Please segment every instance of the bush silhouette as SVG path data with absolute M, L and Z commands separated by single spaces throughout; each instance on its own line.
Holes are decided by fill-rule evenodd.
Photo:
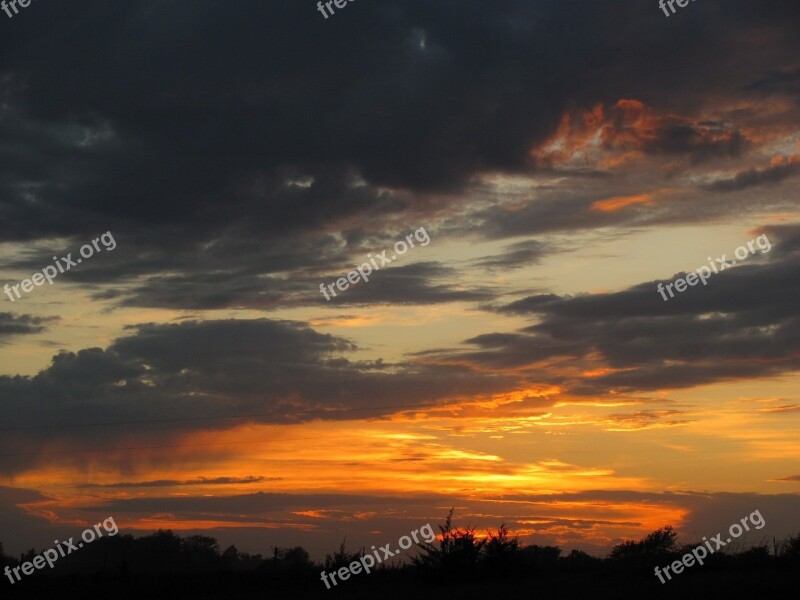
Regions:
M 487 542 L 476 540 L 475 529 L 469 527 L 462 529 L 454 527 L 453 522 L 454 507 L 449 513 L 444 524 L 438 526 L 441 534 L 438 548 L 435 543 L 426 543 L 418 544 L 420 555 L 412 559 L 413 564 L 425 574 L 429 575 L 435 573 L 446 579 L 469 576 L 475 573 L 481 552 Z
M 193 535 L 184 540 L 182 549 L 186 558 L 187 571 L 205 571 L 219 566 L 219 547 L 215 538 L 198 535 Z
M 651 533 L 638 541 L 627 541 L 613 547 L 610 556 L 611 560 L 635 560 L 667 556 L 677 552 L 677 534 L 671 526 L 667 526 Z
M 361 553 L 349 553 L 346 551 L 345 544 L 346 540 L 343 540 L 338 550 L 332 555 L 327 555 L 324 563 L 324 567 L 327 572 L 331 572 L 337 570 L 342 567 L 348 567 L 351 563 L 356 561 L 363 556 L 363 547 Z
M 485 570 L 491 574 L 509 574 L 518 570 L 520 563 L 519 541 L 517 537 L 510 537 L 509 531 L 503 522 L 495 535 L 488 531 L 488 537 L 483 546 L 483 553 L 482 560 Z
M 670 527 L 661 528 L 636 541 L 626 541 L 615 546 L 604 560 L 575 549 L 562 558 L 559 546 L 523 545 L 504 523 L 480 540 L 472 527 L 456 528 L 452 508 L 433 543 L 418 543 L 418 555 L 409 554 L 411 564 L 386 563 L 338 588 L 355 592 L 353 598 L 374 597 L 362 595 L 374 586 L 385 599 L 413 595 L 426 582 L 426 597 L 482 598 L 496 588 L 509 598 L 527 594 L 534 586 L 542 596 L 617 598 L 625 596 L 621 584 L 633 582 L 645 594 L 663 589 L 652 568 L 673 562 L 696 545 L 677 547 L 675 531 Z M 119 583 L 119 598 L 197 598 L 216 597 L 249 598 L 266 589 L 275 592 L 274 597 L 330 598 L 331 594 L 320 581 L 320 569 L 331 573 L 359 559 L 364 554 L 348 552 L 345 541 L 321 563 L 312 562 L 304 547 L 273 547 L 268 556 L 246 554 L 231 545 L 221 554 L 216 538 L 199 535 L 182 538 L 165 529 L 137 539 L 128 534 L 100 539 L 77 552 L 59 560 L 55 568 L 38 571 L 26 578 L 26 590 L 63 591 L 66 582 L 74 589 L 87 591 L 82 597 L 106 597 L 89 593 L 91 587 Z M 697 592 L 717 590 L 721 583 L 739 591 L 752 591 L 743 597 L 761 597 L 750 589 L 759 581 L 775 582 L 771 590 L 787 589 L 800 561 L 800 534 L 775 545 L 775 555 L 763 546 L 747 549 L 731 548 L 707 558 L 703 567 L 691 569 L 692 575 L 680 579 Z M 0 544 L 0 562 L 13 567 L 19 564 L 13 557 L 5 556 Z M 41 553 L 31 549 L 20 558 L 29 560 Z M 154 586 L 164 586 L 163 595 L 153 595 Z M 56 596 L 34 593 L 29 597 L 48 598 Z M 598 592 L 597 585 L 601 579 L 607 587 Z
M 527 571 L 534 572 L 540 572 L 554 569 L 557 567 L 561 551 L 560 547 L 548 546 L 531 545 L 523 547 L 521 551 L 522 561 Z
M 783 543 L 782 548 L 782 555 L 787 557 L 796 559 L 800 559 L 800 534 L 789 538 Z

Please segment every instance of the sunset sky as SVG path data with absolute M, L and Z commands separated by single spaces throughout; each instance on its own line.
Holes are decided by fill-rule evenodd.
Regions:
M 797 0 L 698 0 L 667 18 L 654 0 L 355 0 L 325 20 L 311 0 L 37 1 L 12 18 L 0 15 L 0 285 L 14 285 L 109 231 L 116 243 L 13 302 L 0 295 L 0 541 L 10 555 L 45 547 L 111 515 L 123 534 L 145 535 L 159 528 L 210 535 L 245 552 L 268 554 L 271 546 L 303 546 L 318 560 L 347 537 L 348 548 L 382 544 L 456 510 L 456 523 L 485 531 L 504 522 L 522 541 L 604 554 L 615 544 L 672 524 L 686 541 L 712 535 L 759 509 L 767 527 L 742 538 L 744 545 L 800 531 L 800 40 Z M 656 290 L 763 235 L 770 244 L 666 302 Z M 319 290 L 384 251 L 396 260 L 326 302 Z M 423 230 L 430 240 L 397 257 L 393 244 Z

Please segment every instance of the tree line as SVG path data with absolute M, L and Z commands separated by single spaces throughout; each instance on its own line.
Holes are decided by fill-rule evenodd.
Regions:
M 502 523 L 497 530 L 479 536 L 474 527 L 455 527 L 451 510 L 434 542 L 417 544 L 417 552 L 407 564 L 379 565 L 377 572 L 395 570 L 412 571 L 418 576 L 442 581 L 484 578 L 528 576 L 558 571 L 573 572 L 622 569 L 646 569 L 678 559 L 698 544 L 679 545 L 675 530 L 670 526 L 654 531 L 638 541 L 627 541 L 613 547 L 606 557 L 595 557 L 577 549 L 564 555 L 558 546 L 524 545 Z M 303 547 L 273 547 L 264 555 L 241 552 L 233 545 L 222 551 L 215 537 L 194 535 L 182 538 L 170 530 L 160 530 L 150 535 L 137 538 L 126 534 L 101 539 L 60 561 L 51 574 L 49 568 L 36 574 L 47 577 L 71 574 L 104 572 L 125 576 L 140 574 L 254 572 L 292 577 L 339 569 L 364 556 L 364 549 L 348 552 L 344 542 L 321 562 L 314 562 Z M 760 564 L 769 562 L 800 563 L 800 534 L 779 541 L 773 540 L 770 548 L 764 544 L 737 551 L 731 550 L 709 557 L 706 562 L 710 568 Z M 31 560 L 40 553 L 32 549 L 18 557 L 6 556 L 0 543 L 0 568 L 14 567 Z

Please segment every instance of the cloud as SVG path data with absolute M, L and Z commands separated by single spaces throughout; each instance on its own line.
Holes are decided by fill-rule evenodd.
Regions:
M 800 96 L 800 69 L 793 70 L 772 70 L 763 77 L 744 87 L 748 91 L 757 92 L 763 95 L 769 95 L 777 93 L 782 94 L 791 94 Z
M 778 164 L 762 169 L 752 168 L 738 173 L 731 178 L 717 180 L 705 186 L 705 189 L 712 191 L 735 191 L 779 182 L 800 173 L 800 155 L 798 156 L 792 156 L 789 161 L 784 164 Z
M 536 240 L 528 240 L 509 245 L 501 255 L 483 257 L 475 261 L 475 264 L 483 268 L 496 269 L 513 269 L 526 267 L 532 264 L 536 264 L 545 256 L 556 251 L 553 245 Z
M 647 429 L 683 426 L 691 421 L 687 417 L 691 415 L 687 411 L 675 410 L 644 410 L 631 413 L 619 413 L 608 415 L 606 418 L 608 425 L 607 429 L 611 431 L 639 431 Z
M 797 227 L 768 227 L 768 234 L 774 244 L 769 263 L 752 256 L 749 263 L 713 276 L 706 287 L 700 286 L 665 302 L 656 290 L 657 281 L 644 283 L 619 292 L 571 296 L 533 295 L 498 308 L 501 313 L 533 316 L 537 323 L 514 333 L 486 333 L 464 341 L 475 348 L 456 352 L 444 350 L 436 355 L 440 358 L 460 361 L 476 368 L 506 369 L 563 387 L 568 392 L 587 395 L 638 390 L 675 389 L 731 379 L 767 377 L 800 369 L 799 325 L 793 299 L 800 294 L 800 240 Z M 561 369 L 546 365 L 565 359 L 593 376 L 568 375 Z
M 21 454 L 15 462 L 5 460 L 1 468 L 19 470 L 39 460 L 58 461 L 81 460 L 77 452 L 87 449 L 175 444 L 175 437 L 197 430 L 224 429 L 236 422 L 289 423 L 321 419 L 368 418 L 447 403 L 457 398 L 511 390 L 515 385 L 515 377 L 473 372 L 467 367 L 410 362 L 393 364 L 379 360 L 354 362 L 346 356 L 358 348 L 346 339 L 316 332 L 300 322 L 239 319 L 161 325 L 147 324 L 129 328 L 130 335 L 116 339 L 107 349 L 93 348 L 54 355 L 51 366 L 32 377 L 0 377 L 0 397 L 11 411 L 4 423 L 0 454 Z
M 520 493 L 497 496 L 488 493 L 478 497 L 444 497 L 434 494 L 415 494 L 402 496 L 358 494 L 291 494 L 257 493 L 228 496 L 143 497 L 103 499 L 99 504 L 68 508 L 69 516 L 83 520 L 86 514 L 113 514 L 124 530 L 149 532 L 159 527 L 169 527 L 183 531 L 204 531 L 206 535 L 217 533 L 225 545 L 232 535 L 224 530 L 234 528 L 237 540 L 263 540 L 263 529 L 269 528 L 271 537 L 280 545 L 302 544 L 320 559 L 344 538 L 355 548 L 395 539 L 427 522 L 442 523 L 452 502 L 457 505 L 455 526 L 470 524 L 479 530 L 494 529 L 500 525 L 499 511 L 506 512 L 503 520 L 524 544 L 557 545 L 563 548 L 580 548 L 599 555 L 606 555 L 612 546 L 627 539 L 637 539 L 664 525 L 675 525 L 682 543 L 692 543 L 704 536 L 711 537 L 759 509 L 767 526 L 742 537 L 744 544 L 757 544 L 774 536 L 780 539 L 793 532 L 800 494 L 706 493 L 689 490 L 670 492 L 649 492 L 599 489 L 579 492 Z
M 34 489 L 15 487 L 8 487 L 0 485 L 0 505 L 4 509 L 0 511 L 0 529 L 5 552 L 10 556 L 24 552 L 35 544 L 41 547 L 52 543 L 52 526 L 48 521 L 37 515 L 30 514 L 26 507 L 38 503 L 50 503 L 55 498 Z
M 556 135 L 563 114 L 571 114 L 572 142 L 585 115 L 574 107 L 605 105 L 597 123 L 605 150 L 687 157 L 696 164 L 715 157 L 739 157 L 748 144 L 745 134 L 729 124 L 699 121 L 690 115 L 712 97 L 741 91 L 742 72 L 755 81 L 799 54 L 791 26 L 797 3 L 778 0 L 756 11 L 745 4 L 695 7 L 692 21 L 680 29 L 662 26 L 661 15 L 644 6 L 633 6 L 625 17 L 639 26 L 620 29 L 618 15 L 599 4 L 576 10 L 557 0 L 527 3 L 509 0 L 444 2 L 433 8 L 423 0 L 392 0 L 350 13 L 334 26 L 304 6 L 279 6 L 246 0 L 226 13 L 227 28 L 218 28 L 218 7 L 208 0 L 191 4 L 89 0 L 73 10 L 50 7 L 48 17 L 8 31 L 0 46 L 10 58 L 3 65 L 0 134 L 13 151 L 0 150 L 0 219 L 15 226 L 3 229 L 3 240 L 80 243 L 109 228 L 120 238 L 119 255 L 70 274 L 74 281 L 139 283 L 140 276 L 167 277 L 175 292 L 153 280 L 131 291 L 123 286 L 99 293 L 148 306 L 179 306 L 178 292 L 198 288 L 199 301 L 182 292 L 188 308 L 266 308 L 283 301 L 282 281 L 260 293 L 254 274 L 278 276 L 280 264 L 324 268 L 338 241 L 329 232 L 369 220 L 374 232 L 399 215 L 434 214 L 443 207 L 460 205 L 461 193 L 482 173 L 529 174 L 547 167 L 548 156 L 530 154 Z M 273 250 L 259 271 L 253 250 L 261 245 Z M 682 69 L 663 69 L 665 54 Z M 214 294 L 219 281 L 234 291 Z M 327 51 L 338 47 L 335 70 Z M 84 33 L 80 43 L 73 40 L 76 27 Z M 304 247 L 280 253 L 285 245 Z M 23 44 L 31 52 L 13 54 Z M 280 56 L 266 64 L 262 56 Z M 552 36 L 555 25 L 565 36 Z M 152 41 L 143 51 L 141 38 Z
M 565 114 L 556 134 L 535 151 L 539 162 L 556 169 L 584 169 L 588 168 L 611 169 L 643 156 L 658 155 L 686 157 L 693 165 L 717 157 L 740 157 L 751 143 L 743 133 L 723 123 L 697 122 L 688 117 L 671 114 L 660 114 L 638 99 L 621 99 L 608 109 L 599 103 L 592 110 L 576 109 Z
M 48 330 L 47 324 L 59 320 L 61 317 L 39 317 L 26 314 L 17 315 L 9 312 L 0 312 L 0 344 L 4 338 L 20 335 L 29 335 L 38 333 Z
M 369 282 L 360 282 L 344 292 L 337 291 L 338 296 L 331 299 L 330 304 L 437 304 L 447 302 L 487 300 L 494 297 L 494 293 L 486 288 L 464 288 L 455 283 L 450 283 L 446 280 L 457 279 L 457 271 L 435 262 L 424 262 L 411 265 L 389 267 L 383 270 L 373 272 Z M 337 278 L 347 274 L 343 273 L 338 276 L 329 276 L 321 280 L 326 284 L 335 282 Z
M 652 205 L 654 200 L 654 194 L 648 193 L 629 196 L 614 197 L 595 201 L 592 205 L 592 209 L 604 212 L 613 212 L 627 208 L 627 207 L 639 204 L 644 204 L 648 206 Z
M 159 480 L 135 482 L 117 482 L 106 484 L 82 484 L 76 487 L 105 488 L 115 489 L 171 487 L 186 486 L 210 486 L 242 484 L 254 484 L 269 481 L 280 480 L 283 478 L 270 478 L 262 476 L 248 476 L 246 477 L 224 477 L 206 478 L 202 477 L 194 480 Z

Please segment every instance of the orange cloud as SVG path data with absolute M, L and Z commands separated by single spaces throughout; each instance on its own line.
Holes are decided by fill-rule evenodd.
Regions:
M 688 156 L 695 162 L 712 156 L 738 156 L 745 147 L 755 143 L 748 132 L 711 119 L 689 117 L 675 114 L 660 114 L 637 99 L 622 99 L 608 109 L 599 104 L 590 109 L 575 109 L 564 115 L 555 134 L 532 152 L 537 163 L 551 168 L 572 169 L 615 169 L 649 154 Z
M 655 194 L 649 193 L 627 196 L 619 196 L 596 201 L 592 205 L 592 210 L 603 212 L 615 212 L 632 205 L 643 204 L 649 206 L 653 204 Z

